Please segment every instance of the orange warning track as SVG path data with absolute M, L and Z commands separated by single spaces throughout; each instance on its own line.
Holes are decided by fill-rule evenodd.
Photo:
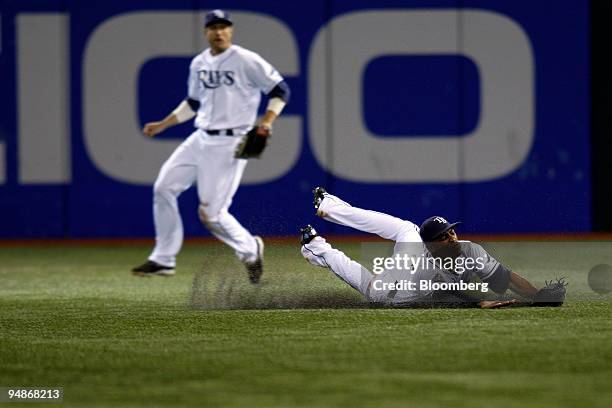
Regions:
M 115 246 L 138 245 L 153 245 L 155 241 L 151 238 L 88 238 L 78 239 L 70 238 L 68 239 L 0 239 L 0 247 L 44 246 L 48 247 L 77 246 Z M 530 233 L 528 234 L 461 234 L 459 238 L 474 241 L 501 241 L 505 242 L 522 241 L 612 241 L 612 233 Z M 383 242 L 383 239 L 370 235 L 325 235 L 326 239 L 332 242 Z M 268 244 L 293 244 L 298 245 L 298 236 L 289 236 L 275 237 L 264 237 Z M 210 244 L 219 242 L 213 237 L 186 238 L 185 243 L 189 245 L 194 244 Z

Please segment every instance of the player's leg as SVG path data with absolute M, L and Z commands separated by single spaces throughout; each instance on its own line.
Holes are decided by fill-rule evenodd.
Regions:
M 183 192 L 194 184 L 196 177 L 196 168 L 194 154 L 187 141 L 178 148 L 164 164 L 154 185 L 154 221 L 156 233 L 156 245 L 149 259 L 164 265 L 175 266 L 176 262 L 176 257 L 183 243 L 183 226 L 179 211 L 177 198 Z
M 230 158 L 217 155 L 210 165 L 200 170 L 198 178 L 198 188 L 200 199 L 200 204 L 198 212 L 201 221 L 216 237 L 234 249 L 239 260 L 243 262 L 250 262 L 255 261 L 258 255 L 256 238 L 245 229 L 228 210 L 231 204 L 234 195 L 238 187 L 247 162 L 246 160 Z
M 302 242 L 301 251 L 302 255 L 307 261 L 313 265 L 327 268 L 335 274 L 339 278 L 369 299 L 368 291 L 370 282 L 372 279 L 372 274 L 360 264 L 352 260 L 342 252 L 332 247 L 323 237 L 317 236 L 311 226 L 302 229 Z
M 161 168 L 153 188 L 153 204 L 154 222 L 156 234 L 156 244 L 146 263 L 134 269 L 134 273 L 145 274 L 158 274 L 165 275 L 172 274 L 176 263 L 176 256 L 180 250 L 183 240 L 183 227 L 178 208 L 177 197 L 194 183 L 196 178 L 196 163 L 191 146 L 190 137 L 174 151 Z
M 325 220 L 366 232 L 378 235 L 383 238 L 399 242 L 421 242 L 417 226 L 411 222 L 383 213 L 354 207 L 334 195 L 325 192 L 319 194 L 321 195 L 317 210 L 317 214 Z M 315 203 L 316 199 L 317 190 L 315 190 Z
M 219 239 L 234 249 L 236 255 L 247 267 L 251 281 L 256 284 L 261 274 L 263 252 L 263 241 L 258 237 L 253 236 L 249 231 L 244 228 L 228 210 L 232 202 L 233 197 L 237 190 L 247 162 L 246 160 L 234 158 L 233 154 L 237 140 L 218 139 L 212 141 L 206 145 L 201 156 L 197 180 L 200 203 L 198 214 L 204 225 Z

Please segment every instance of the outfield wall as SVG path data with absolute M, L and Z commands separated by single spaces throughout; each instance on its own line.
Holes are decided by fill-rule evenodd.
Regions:
M 277 123 L 272 144 L 262 160 L 251 162 L 231 210 L 254 233 L 292 235 L 301 224 L 313 221 L 310 189 L 319 184 L 359 206 L 381 210 L 419 222 L 433 213 L 464 221 L 464 231 L 480 233 L 586 231 L 591 230 L 591 187 L 589 151 L 589 35 L 588 2 L 580 0 L 538 1 L 380 1 L 292 1 L 225 1 L 222 5 L 233 12 L 236 23 L 235 43 L 256 50 L 275 65 L 292 87 L 293 99 Z M 201 33 L 202 12 L 222 4 L 202 1 L 109 1 L 93 6 L 87 1 L 0 1 L 0 99 L 0 237 L 135 237 L 152 235 L 151 186 L 162 162 L 191 130 L 191 124 L 182 125 L 151 141 L 138 131 L 145 122 L 164 117 L 184 97 L 188 60 L 205 45 Z M 180 200 L 187 236 L 207 235 L 198 221 L 196 191 L 188 191 Z M 344 234 L 345 229 L 318 223 L 322 230 Z

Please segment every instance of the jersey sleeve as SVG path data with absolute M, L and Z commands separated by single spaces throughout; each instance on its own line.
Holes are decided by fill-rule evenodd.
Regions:
M 462 252 L 464 257 L 470 261 L 475 267 L 470 268 L 470 272 L 475 275 L 481 280 L 488 278 L 495 270 L 500 263 L 493 257 L 480 245 L 470 241 L 461 241 Z
M 190 66 L 188 79 L 187 84 L 187 94 L 188 98 L 199 101 L 199 97 L 198 86 L 199 86 L 198 79 L 198 74 L 192 62 Z
M 269 63 L 256 53 L 252 53 L 247 61 L 246 68 L 246 72 L 247 76 L 252 83 L 265 94 L 267 94 L 279 83 L 284 79 L 277 70 Z
M 479 277 L 482 282 L 488 283 L 491 289 L 499 294 L 505 292 L 508 287 L 510 274 L 510 270 L 503 265 L 491 255 L 480 245 L 470 242 L 468 252 L 470 257 L 477 261 L 477 267 L 472 270 L 475 275 Z

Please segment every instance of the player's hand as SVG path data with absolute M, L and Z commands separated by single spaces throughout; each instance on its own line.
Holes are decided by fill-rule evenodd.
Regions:
M 166 126 L 163 121 L 158 121 L 160 122 L 150 122 L 144 125 L 143 130 L 142 130 L 144 134 L 150 137 L 152 137 L 162 132 L 166 129 Z
M 271 136 L 271 128 L 261 124 L 255 126 L 247 133 L 243 136 L 239 144 L 236 146 L 235 157 L 242 159 L 259 158 L 266 147 Z
M 511 305 L 517 303 L 516 299 L 511 299 L 513 300 L 499 301 L 483 301 L 479 302 L 479 307 L 483 309 L 488 309 L 499 308 Z

